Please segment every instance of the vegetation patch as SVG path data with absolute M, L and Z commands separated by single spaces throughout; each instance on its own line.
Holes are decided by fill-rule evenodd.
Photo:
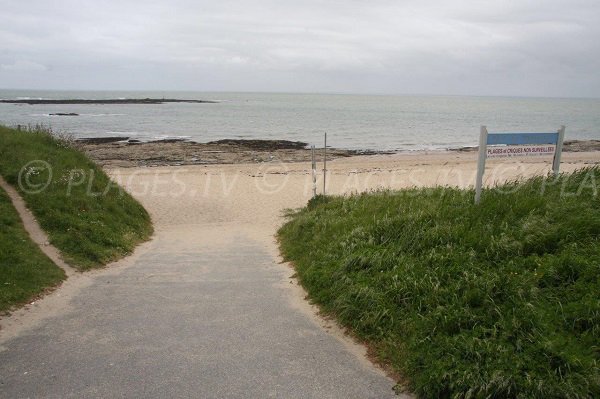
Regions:
M 0 174 L 19 191 L 26 203 L 50 238 L 50 242 L 60 250 L 68 263 L 81 270 L 98 267 L 131 253 L 137 244 L 149 238 L 153 231 L 150 218 L 146 210 L 117 184 L 111 181 L 99 167 L 82 153 L 71 146 L 68 140 L 52 134 L 51 130 L 41 127 L 30 128 L 23 130 L 0 126 Z
M 285 258 L 294 263 L 300 280 L 314 302 L 361 338 L 371 343 L 379 356 L 410 380 L 409 389 L 424 398 L 600 398 L 600 200 L 598 196 L 600 167 L 593 167 L 557 177 L 538 177 L 525 181 L 509 183 L 484 191 L 480 206 L 473 205 L 474 191 L 445 187 L 376 192 L 342 197 L 317 197 L 305 208 L 290 214 L 290 219 L 279 231 L 280 246 Z
M 23 226 L 20 218 L 7 195 L 0 187 L 0 312 L 9 311 L 13 306 L 25 303 L 45 290 L 58 284 L 66 277 L 63 270 L 56 266 L 38 247 L 30 238 Z

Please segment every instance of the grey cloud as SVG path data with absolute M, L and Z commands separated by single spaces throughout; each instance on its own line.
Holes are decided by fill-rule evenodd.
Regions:
M 153 89 L 299 91 L 574 96 L 600 96 L 600 61 L 599 28 L 600 2 L 587 0 L 507 1 L 338 1 L 235 0 L 207 1 L 63 1 L 58 4 L 37 0 L 22 2 L 0 0 L 3 11 L 0 18 L 0 87 L 14 88 Z

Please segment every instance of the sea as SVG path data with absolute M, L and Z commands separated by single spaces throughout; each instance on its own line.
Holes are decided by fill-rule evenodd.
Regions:
M 477 145 L 481 125 L 486 125 L 489 132 L 553 132 L 566 125 L 565 140 L 579 140 L 600 139 L 600 99 L 495 97 L 459 96 L 308 94 L 276 93 L 234 93 L 147 91 L 56 91 L 0 90 L 0 99 L 89 99 L 166 98 L 210 100 L 216 103 L 169 103 L 150 105 L 131 104 L 125 105 L 30 105 L 0 104 L 0 124 L 12 126 L 41 124 L 50 127 L 56 132 L 68 133 L 78 138 L 115 136 L 144 141 L 178 138 L 201 142 L 223 139 L 277 139 L 301 141 L 320 147 L 327 132 L 328 146 L 347 149 L 393 151 L 438 150 Z M 75 113 L 79 116 L 51 116 L 55 113 Z

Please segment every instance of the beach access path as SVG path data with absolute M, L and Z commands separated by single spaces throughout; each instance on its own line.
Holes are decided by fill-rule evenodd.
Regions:
M 0 321 L 0 397 L 61 397 L 189 397 L 228 398 L 278 397 L 293 398 L 374 398 L 397 397 L 392 388 L 396 382 L 367 359 L 366 349 L 352 340 L 332 322 L 318 316 L 295 279 L 293 269 L 279 258 L 274 233 L 283 221 L 282 210 L 304 205 L 311 195 L 312 183 L 308 165 L 304 163 L 261 164 L 112 169 L 107 172 L 148 208 L 157 229 L 152 240 L 140 246 L 133 255 L 102 270 L 72 276 L 55 292 Z M 472 185 L 476 154 L 442 154 L 357 157 L 332 161 L 327 179 L 331 194 L 382 187 L 400 188 L 416 185 Z M 550 168 L 548 160 L 528 160 L 522 170 L 505 166 L 499 178 L 540 173 Z M 600 161 L 599 153 L 565 154 L 563 170 L 569 170 Z

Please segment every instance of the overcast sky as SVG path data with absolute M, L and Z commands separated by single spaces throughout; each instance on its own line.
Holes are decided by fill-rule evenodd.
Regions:
M 210 0 L 146 0 L 142 1 L 126 0 L 0 0 L 0 88 L 243 91 L 506 95 L 533 96 L 600 97 L 600 0 L 418 0 L 328 0 Z

